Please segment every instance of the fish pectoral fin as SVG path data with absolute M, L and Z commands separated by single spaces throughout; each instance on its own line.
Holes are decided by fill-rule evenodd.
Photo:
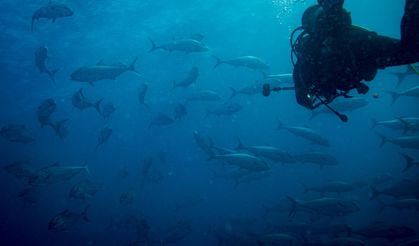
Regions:
M 91 82 L 87 82 L 93 87 L 94 87 L 94 82 L 92 81 Z
M 53 18 L 52 21 L 52 23 L 55 23 L 56 19 L 57 18 Z

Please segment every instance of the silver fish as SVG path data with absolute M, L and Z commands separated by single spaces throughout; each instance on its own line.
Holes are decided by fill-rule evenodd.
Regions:
M 369 103 L 368 101 L 362 98 L 349 98 L 351 99 L 337 100 L 330 104 L 334 110 L 338 111 L 339 112 L 351 112 L 353 111 L 367 106 Z M 321 114 L 332 114 L 332 112 L 328 109 L 324 107 L 321 108 L 316 110 L 312 110 L 312 118 L 313 118 Z
M 79 89 L 78 91 L 73 94 L 72 99 L 72 105 L 82 111 L 89 108 L 95 108 L 96 111 L 100 114 L 101 114 L 101 103 L 102 103 L 104 99 L 103 98 L 94 103 L 93 103 L 87 98 L 85 96 L 83 92 L 83 89 Z
M 122 63 L 116 64 L 111 64 L 109 65 L 105 64 L 101 61 L 95 65 L 90 66 L 86 66 L 79 68 L 71 74 L 71 80 L 79 82 L 86 82 L 94 86 L 94 82 L 102 80 L 116 80 L 119 76 L 128 71 L 134 72 L 138 74 L 135 68 L 135 64 L 138 58 L 135 58 L 131 64 L 127 65 Z
M 244 146 L 239 138 L 238 139 L 238 144 L 237 149 L 240 150 L 246 150 L 259 157 L 268 159 L 274 162 L 285 163 L 295 163 L 296 161 L 294 157 L 290 154 L 275 147 L 271 146 Z
M 97 143 L 97 147 L 100 147 L 98 146 L 102 145 L 108 141 L 112 134 L 113 130 L 111 128 L 107 127 L 106 127 L 102 129 L 98 137 Z
M 319 152 L 307 152 L 309 153 L 295 155 L 294 158 L 297 162 L 315 164 L 315 165 L 319 165 L 320 167 L 329 166 L 336 166 L 340 163 L 339 162 L 334 156 L 327 154 Z
M 253 56 L 243 56 L 227 60 L 222 60 L 219 58 L 214 56 L 215 60 L 216 58 L 216 63 L 214 67 L 215 68 L 222 64 L 228 64 L 235 67 L 244 67 L 256 70 L 265 70 L 270 68 L 270 66 L 260 58 Z
M 30 178 L 34 175 L 35 171 L 34 170 L 29 164 L 31 162 L 24 160 L 20 161 L 16 161 L 3 167 L 4 171 L 15 176 L 16 178 L 21 179 L 26 179 Z
M 199 76 L 199 71 L 198 67 L 193 67 L 189 72 L 187 76 L 185 78 L 178 82 L 174 81 L 173 85 L 173 89 L 178 87 L 182 87 L 184 88 L 188 87 L 196 82 Z
M 154 127 L 160 127 L 170 125 L 174 123 L 175 121 L 170 117 L 165 114 L 161 113 L 160 113 L 153 117 L 153 118 L 150 123 L 149 128 Z
M 370 187 L 372 192 L 371 197 L 371 199 L 375 199 L 382 195 L 390 196 L 396 198 L 406 198 L 419 197 L 419 182 L 415 180 L 405 179 L 404 179 L 384 189 L 379 190 L 376 188 L 372 186 Z
M 279 121 L 277 130 L 286 130 L 295 135 L 306 139 L 312 142 L 313 143 L 327 147 L 330 146 L 328 140 L 312 129 L 305 127 L 297 127 L 285 126 L 280 122 Z
M 410 97 L 419 98 L 419 86 L 418 86 L 411 88 L 407 90 L 400 92 L 386 91 L 392 98 L 392 103 L 395 103 L 399 98 L 403 96 L 408 97 Z
M 207 111 L 206 115 L 226 116 L 230 116 L 235 114 L 242 110 L 244 108 L 240 105 L 241 104 L 228 102 L 221 105 L 216 108 L 212 109 L 207 109 Z
M 242 88 L 237 90 L 231 87 L 230 86 L 231 94 L 230 99 L 231 99 L 235 97 L 240 94 L 247 95 L 249 96 L 254 95 L 261 94 L 263 89 L 263 84 L 257 82 L 253 84 Z
M 311 186 L 311 187 L 304 185 L 304 193 L 313 192 L 322 193 L 320 194 L 331 193 L 339 193 L 351 192 L 357 189 L 359 187 L 352 185 L 352 184 L 340 181 L 336 181 L 338 182 L 331 182 L 315 186 Z
M 79 222 L 81 221 L 90 222 L 89 218 L 87 216 L 87 212 L 90 206 L 89 204 L 81 213 L 75 213 L 71 211 L 67 210 L 64 211 L 59 213 L 50 220 L 48 226 L 48 230 L 55 232 L 63 232 L 68 231 L 72 228 Z
M 380 211 L 384 210 L 386 208 L 392 208 L 400 210 L 419 210 L 419 200 L 415 198 L 411 198 L 407 199 L 401 199 L 394 202 L 385 204 L 383 203 L 380 204 Z
M 212 159 L 219 160 L 223 161 L 231 165 L 239 167 L 239 168 L 257 172 L 262 171 L 266 171 L 270 170 L 270 168 L 268 164 L 263 160 L 259 158 L 249 154 L 241 153 L 236 153 L 232 154 L 218 155 L 212 156 Z
M 50 125 L 53 129 L 56 135 L 62 139 L 66 137 L 68 134 L 68 126 L 67 128 L 66 124 L 69 120 L 70 119 L 65 119 L 54 123 L 52 122 Z
M 409 66 L 408 64 L 405 72 L 395 72 L 391 73 L 394 74 L 397 78 L 398 79 L 397 83 L 397 87 L 399 87 L 407 76 L 414 75 L 419 75 L 419 71 L 417 67 L 416 68 L 414 64 L 410 64 Z
M 209 48 L 204 44 L 197 40 L 188 38 L 190 39 L 181 39 L 172 41 L 172 42 L 160 45 L 156 45 L 156 44 L 153 40 L 149 39 L 152 46 L 149 52 L 152 52 L 161 49 L 161 50 L 165 50 L 170 52 L 177 51 L 184 52 L 188 54 L 190 53 L 205 52 L 209 51 Z
M 200 149 L 202 150 L 210 157 L 214 155 L 214 149 L 213 151 L 214 145 L 214 143 L 212 139 L 208 136 L 203 135 L 198 132 L 199 131 L 194 131 L 193 133 L 194 139 Z
M 36 140 L 35 139 L 28 135 L 26 127 L 23 125 L 14 124 L 10 124 L 5 126 L 0 129 L 0 136 L 11 142 L 27 144 L 32 143 Z
M 33 32 L 35 21 L 41 19 L 46 19 L 51 20 L 53 24 L 58 18 L 62 18 L 71 16 L 74 14 L 72 10 L 67 6 L 65 4 L 55 3 L 54 3 L 50 0 L 48 4 L 43 6 L 34 12 L 33 16 L 32 17 L 32 24 L 31 29 Z
M 345 216 L 360 211 L 359 207 L 353 201 L 335 198 L 328 198 L 326 197 L 318 199 L 302 202 L 296 200 L 291 197 L 287 196 L 287 197 L 291 204 L 291 209 L 289 215 L 292 216 L 296 214 L 299 210 L 311 213 L 315 215 L 320 215 L 332 217 L 339 216 Z
M 180 120 L 187 116 L 188 112 L 187 111 L 187 107 L 186 109 L 185 105 L 181 104 L 177 104 L 174 109 L 173 114 L 173 116 L 175 120 Z
M 109 118 L 116 110 L 116 109 L 112 103 L 108 103 L 104 105 L 103 106 L 100 110 L 100 113 L 103 118 L 108 119 L 109 119 Z
M 41 74 L 46 73 L 54 83 L 56 82 L 55 79 L 55 75 L 59 70 L 60 69 L 55 69 L 51 71 L 46 67 L 46 61 L 48 58 L 48 49 L 45 47 L 42 46 L 38 48 L 35 53 L 35 64 Z
M 43 185 L 50 184 L 67 181 L 71 179 L 77 175 L 83 172 L 90 173 L 87 165 L 83 166 L 62 166 L 58 163 L 53 163 L 55 164 L 40 169 L 35 172 L 33 176 L 29 180 L 29 185 Z
M 186 98 L 186 102 L 199 101 L 203 102 L 212 101 L 217 101 L 221 99 L 220 95 L 217 93 L 213 91 L 207 90 L 203 90 L 190 95 Z
M 378 135 L 381 137 L 381 142 L 380 147 L 381 147 L 387 143 L 390 143 L 398 146 L 402 148 L 413 149 L 419 149 L 419 136 L 404 136 L 391 139 L 388 138 L 382 135 Z
M 95 196 L 97 192 L 101 190 L 103 185 L 98 183 L 97 183 L 87 180 L 78 183 L 74 185 L 71 189 L 69 193 L 69 197 L 73 199 L 86 200 L 88 200 Z
M 39 200 L 40 196 L 39 188 L 31 187 L 30 188 L 26 188 L 19 193 L 18 196 L 19 198 L 23 200 L 24 204 L 37 204 Z
M 57 106 L 55 100 L 50 98 L 45 100 L 39 105 L 37 109 L 37 113 L 38 121 L 40 122 L 41 126 L 42 127 L 44 127 L 46 125 L 51 125 L 50 116 L 51 116 L 53 112 L 55 112 Z

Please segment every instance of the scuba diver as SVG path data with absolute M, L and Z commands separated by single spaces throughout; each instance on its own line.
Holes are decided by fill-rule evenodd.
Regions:
M 369 87 L 361 81 L 372 81 L 375 77 L 378 70 L 393 66 L 408 65 L 419 61 L 419 0 L 406 0 L 405 10 L 401 25 L 401 40 L 383 36 L 352 24 L 350 13 L 343 8 L 344 0 L 318 0 L 318 4 L 308 8 L 302 16 L 302 26 L 293 31 L 291 36 L 292 60 L 294 67 L 293 76 L 295 87 L 281 88 L 272 88 L 265 83 L 263 94 L 268 97 L 271 91 L 295 90 L 297 103 L 309 109 L 313 110 L 324 104 L 344 122 L 348 121 L 347 117 L 334 110 L 328 104 L 338 97 L 350 98 L 349 93 L 355 89 L 360 94 L 365 94 L 369 91 Z M 298 31 L 302 31 L 295 40 L 294 36 Z

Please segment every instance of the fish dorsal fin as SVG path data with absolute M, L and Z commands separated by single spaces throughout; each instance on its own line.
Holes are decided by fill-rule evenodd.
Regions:
M 100 60 L 96 65 L 105 65 L 103 61 L 104 60 Z
M 52 4 L 52 0 L 49 0 L 48 4 Z

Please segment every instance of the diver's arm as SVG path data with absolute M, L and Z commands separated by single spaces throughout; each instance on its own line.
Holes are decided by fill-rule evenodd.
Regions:
M 378 68 L 383 68 L 391 66 L 396 66 L 410 64 L 419 62 L 419 0 L 406 0 L 405 12 L 401 24 L 401 40 L 400 40 L 378 35 L 373 35 L 369 41 L 369 45 L 375 56 Z

